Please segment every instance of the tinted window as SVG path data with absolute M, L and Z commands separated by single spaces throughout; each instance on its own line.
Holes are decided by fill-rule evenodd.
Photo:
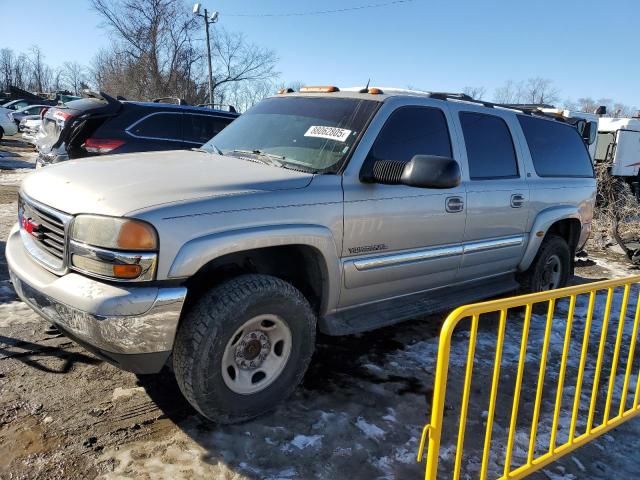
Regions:
M 593 177 L 593 170 L 591 160 L 587 149 L 581 137 L 575 128 L 556 121 L 524 116 L 518 116 L 519 120 L 523 130 L 533 161 L 536 172 L 540 177 Z
M 206 115 L 183 114 L 183 140 L 189 142 L 200 144 L 203 144 L 219 133 L 224 127 L 230 123 L 230 119 Z
M 368 156 L 367 161 L 389 160 L 409 162 L 414 155 L 437 155 L 451 158 L 452 154 L 449 133 L 445 116 L 441 110 L 427 107 L 402 107 L 392 113 L 380 132 Z
M 511 134 L 505 121 L 497 116 L 468 112 L 460 112 L 460 119 L 466 147 L 470 176 L 472 180 L 518 177 L 518 166 Z
M 128 130 L 135 136 L 173 140 L 180 140 L 181 136 L 180 129 L 180 123 L 181 115 L 173 113 L 157 113 L 144 118 Z

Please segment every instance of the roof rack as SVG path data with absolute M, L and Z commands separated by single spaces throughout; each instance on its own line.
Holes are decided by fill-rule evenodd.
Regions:
M 175 97 L 159 97 L 161 98 L 156 98 L 152 100 L 152 103 L 177 104 L 175 105 L 189 105 L 189 103 L 185 100 L 181 98 Z
M 541 108 L 555 108 L 554 106 L 545 104 L 504 104 L 491 102 L 475 99 L 466 94 L 462 93 L 433 92 L 428 94 L 431 99 L 432 98 L 449 101 L 449 100 L 466 102 L 481 105 L 490 108 L 500 108 L 518 111 L 527 115 L 534 115 L 565 122 L 565 124 L 567 119 L 542 111 Z
M 236 107 L 230 104 L 208 103 L 197 104 L 198 107 L 209 107 L 215 109 L 223 110 L 223 106 L 224 107 L 231 113 L 237 113 Z

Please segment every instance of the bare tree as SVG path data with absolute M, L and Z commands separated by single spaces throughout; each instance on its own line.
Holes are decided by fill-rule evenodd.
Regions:
M 14 70 L 15 56 L 13 50 L 6 48 L 0 49 L 0 88 L 7 89 L 14 84 Z
M 522 103 L 524 100 L 524 87 L 523 82 L 514 82 L 513 80 L 509 80 L 501 87 L 497 88 L 494 94 L 494 103 L 513 104 Z
M 559 100 L 559 91 L 553 85 L 552 80 L 538 77 L 527 80 L 524 89 L 524 98 L 527 103 L 536 104 L 553 104 Z
M 208 84 L 204 43 L 195 38 L 200 32 L 200 25 L 182 0 L 92 0 L 93 7 L 103 18 L 105 27 L 111 31 L 115 40 L 113 50 L 100 52 L 95 58 L 93 64 L 93 74 L 100 87 L 131 98 L 149 98 L 163 96 L 179 96 L 193 102 L 205 102 Z M 216 102 L 223 100 L 230 92 L 241 88 L 230 88 L 230 84 L 241 83 L 247 88 L 253 85 L 260 90 L 263 81 L 272 80 L 277 76 L 275 69 L 276 57 L 274 52 L 248 43 L 243 35 L 229 33 L 222 29 L 216 29 L 213 36 L 214 90 Z
M 198 57 L 192 54 L 192 35 L 196 28 L 196 20 L 182 0 L 92 0 L 93 7 L 102 17 L 105 25 L 113 34 L 116 41 L 110 62 L 116 62 L 125 68 L 134 93 L 146 97 L 175 95 L 184 76 L 185 70 L 189 71 L 190 63 L 197 61 Z M 106 55 L 104 51 L 100 57 L 105 60 Z
M 82 64 L 75 62 L 65 62 L 63 65 L 61 73 L 62 73 L 62 78 L 66 84 L 76 96 L 80 90 L 80 86 L 85 79 L 85 68 Z
M 482 87 L 477 87 L 467 86 L 463 88 L 463 93 L 477 100 L 482 100 L 483 98 L 486 94 L 486 88 Z
M 39 92 L 44 92 L 50 82 L 51 76 L 51 71 L 44 61 L 44 55 L 39 46 L 33 45 L 29 51 L 30 77 L 31 75 L 30 83 L 30 87 Z
M 278 75 L 274 68 L 278 58 L 273 51 L 246 42 L 244 35 L 236 33 L 230 33 L 223 29 L 218 29 L 214 39 L 213 47 L 214 65 L 214 91 L 230 83 L 253 82 L 263 88 L 260 82 L 272 79 Z

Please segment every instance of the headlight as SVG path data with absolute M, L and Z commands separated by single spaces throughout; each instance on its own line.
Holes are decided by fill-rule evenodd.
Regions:
M 69 257 L 72 268 L 100 278 L 135 281 L 153 280 L 157 261 L 158 238 L 154 227 L 145 222 L 131 219 L 88 215 L 79 215 L 74 219 L 70 234 Z

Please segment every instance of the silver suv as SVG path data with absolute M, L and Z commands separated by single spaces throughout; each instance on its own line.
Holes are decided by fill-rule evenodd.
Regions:
M 220 423 L 246 420 L 270 409 L 293 391 L 310 363 L 317 331 L 336 336 L 365 331 L 513 290 L 536 291 L 564 286 L 572 273 L 574 253 L 584 245 L 590 232 L 596 185 L 586 145 L 575 127 L 533 111 L 479 102 L 462 95 L 371 89 L 341 91 L 335 87 L 314 87 L 265 99 L 198 150 L 138 153 L 68 162 L 36 172 L 25 180 L 20 191 L 19 220 L 7 239 L 6 254 L 15 288 L 22 299 L 71 338 L 111 362 L 137 373 L 156 373 L 169 362 L 185 397 L 201 414 Z

